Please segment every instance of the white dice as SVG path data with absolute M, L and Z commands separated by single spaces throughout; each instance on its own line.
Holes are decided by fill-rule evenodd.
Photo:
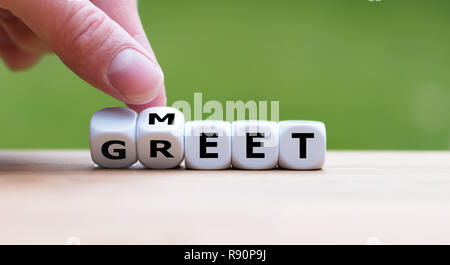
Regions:
M 279 164 L 281 168 L 300 170 L 309 170 L 322 168 L 325 160 L 326 146 L 326 135 L 325 126 L 322 122 L 310 121 L 283 121 L 278 124 L 279 130 Z
M 276 167 L 278 163 L 278 127 L 276 122 L 266 121 L 237 121 L 232 123 L 232 163 L 233 167 L 241 169 L 271 169 Z
M 194 121 L 185 123 L 184 115 L 178 109 L 169 107 L 153 107 L 143 111 L 138 116 L 133 110 L 126 108 L 107 108 L 96 112 L 92 117 L 90 125 L 90 147 L 92 160 L 101 167 L 110 168 L 128 168 L 139 160 L 146 168 L 161 169 L 168 169 L 178 167 L 185 159 L 185 166 L 190 169 L 216 170 L 232 168 L 255 170 L 273 169 L 277 167 L 294 170 L 310 170 L 321 169 L 325 163 L 326 145 L 326 131 L 325 126 L 322 122 L 314 121 L 283 121 L 278 123 L 271 121 L 238 121 L 231 123 L 224 121 Z
M 140 113 L 137 123 L 136 135 L 137 139 L 137 153 L 139 161 L 147 168 L 162 169 L 167 169 L 179 166 L 183 160 L 184 156 L 184 129 L 185 121 L 184 116 L 180 111 L 175 108 L 167 107 L 154 107 L 145 110 Z
M 187 168 L 194 169 L 225 169 L 230 168 L 231 162 L 231 125 L 229 122 L 221 121 L 197 121 L 187 122 L 185 126 L 185 164 Z
M 93 114 L 90 123 L 90 148 L 92 160 L 101 167 L 108 168 L 125 168 L 130 166 L 137 162 L 136 145 L 136 127 L 137 115 L 133 110 L 126 108 L 107 108 L 100 110 Z

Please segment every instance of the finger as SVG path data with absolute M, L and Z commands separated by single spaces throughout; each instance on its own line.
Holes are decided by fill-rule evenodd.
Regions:
M 21 20 L 14 16 L 7 10 L 0 10 L 0 23 L 8 34 L 12 41 L 21 49 L 29 53 L 37 54 L 48 53 L 52 50 L 33 33 Z
M 155 99 L 145 104 L 136 105 L 128 104 L 126 105 L 137 112 L 138 114 L 144 110 L 150 107 L 161 106 L 165 106 L 166 104 L 166 93 L 164 88 Z
M 13 44 L 12 40 L 11 40 L 6 32 L 0 24 L 0 45 L 3 44 L 7 44 L 9 45 Z
M 137 6 L 137 1 L 135 0 L 109 1 L 111 0 L 92 0 L 91 2 L 101 9 L 111 18 L 115 21 L 131 35 L 139 43 L 151 53 L 156 62 L 156 58 L 146 34 L 142 25 Z M 163 86 L 157 97 L 153 100 L 143 105 L 127 105 L 131 108 L 138 112 L 149 107 L 160 106 L 164 106 L 166 103 L 165 87 L 163 82 Z
M 0 56 L 4 61 L 8 68 L 14 71 L 24 70 L 29 68 L 34 65 L 39 61 L 40 57 L 39 55 L 31 54 L 23 51 L 15 45 L 4 30 L 2 26 L 0 26 Z
M 23 0 L 19 1 L 13 0 L 0 0 L 0 7 L 6 7 L 16 16 L 21 18 L 28 27 L 50 46 L 53 50 L 69 68 L 89 83 L 103 91 L 129 104 L 144 104 L 155 98 L 161 89 L 163 81 L 163 74 L 150 53 L 135 40 L 121 27 L 97 7 L 87 0 L 70 1 L 64 0 Z
M 135 0 L 109 1 L 111 0 L 91 0 L 91 2 L 101 9 L 111 18 L 116 22 L 123 28 L 135 39 L 145 48 L 151 53 L 156 61 L 156 58 L 149 42 L 146 34 L 142 25 L 138 11 L 137 5 L 137 1 Z

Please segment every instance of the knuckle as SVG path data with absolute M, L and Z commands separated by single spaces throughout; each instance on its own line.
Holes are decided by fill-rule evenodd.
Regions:
M 65 49 L 65 53 L 73 54 L 75 56 L 79 56 L 88 55 L 103 45 L 113 32 L 114 28 L 111 23 L 107 23 L 107 19 L 106 15 L 89 5 L 83 5 L 68 12 L 66 20 L 62 25 L 63 29 L 59 30 L 62 34 L 59 41 L 63 43 L 57 43 L 56 47 L 62 47 Z

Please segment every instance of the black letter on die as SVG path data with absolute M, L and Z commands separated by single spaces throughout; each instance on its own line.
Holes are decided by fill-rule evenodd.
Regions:
M 168 151 L 169 148 L 170 150 L 171 144 L 169 141 L 161 140 L 150 140 L 150 157 L 157 157 L 157 153 L 158 151 L 162 153 L 165 156 L 170 158 L 174 157 Z M 162 147 L 158 147 L 158 144 L 162 144 L 164 146 Z
M 175 114 L 173 113 L 169 113 L 167 114 L 162 118 L 161 119 L 157 113 L 149 113 L 149 123 L 150 125 L 154 125 L 155 123 L 155 119 L 159 121 L 160 122 L 164 122 L 167 118 L 168 120 L 168 125 L 173 125 L 175 117 Z
M 264 158 L 266 154 L 262 153 L 254 153 L 253 150 L 254 147 L 264 147 L 263 142 L 254 142 L 253 139 L 256 138 L 263 138 L 265 137 L 264 133 L 246 133 L 246 157 L 249 158 Z
M 110 154 L 108 150 L 111 145 L 116 144 L 121 145 L 125 147 L 125 142 L 123 141 L 116 140 L 112 140 L 106 142 L 102 145 L 101 150 L 102 153 L 106 158 L 115 160 L 124 159 L 126 158 L 126 154 L 125 149 L 114 149 L 112 150 L 118 154 L 115 156 L 111 154 Z
M 207 147 L 217 147 L 217 142 L 209 142 L 208 143 L 207 138 L 218 138 L 218 134 L 216 133 L 201 133 L 200 138 L 200 158 L 218 158 L 218 153 L 208 153 L 207 151 Z
M 306 152 L 307 154 L 306 147 L 306 139 L 309 138 L 314 138 L 314 133 L 292 133 L 292 138 L 298 138 L 300 143 L 299 146 L 299 158 L 305 158 L 307 157 Z

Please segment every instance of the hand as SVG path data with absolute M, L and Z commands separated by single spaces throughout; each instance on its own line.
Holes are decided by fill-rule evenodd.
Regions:
M 27 69 L 36 63 L 43 54 L 53 52 L 75 73 L 90 84 L 104 92 L 124 102 L 138 112 L 148 107 L 166 105 L 166 100 L 163 74 L 144 31 L 138 13 L 136 0 L 0 0 L 0 55 L 11 70 Z

